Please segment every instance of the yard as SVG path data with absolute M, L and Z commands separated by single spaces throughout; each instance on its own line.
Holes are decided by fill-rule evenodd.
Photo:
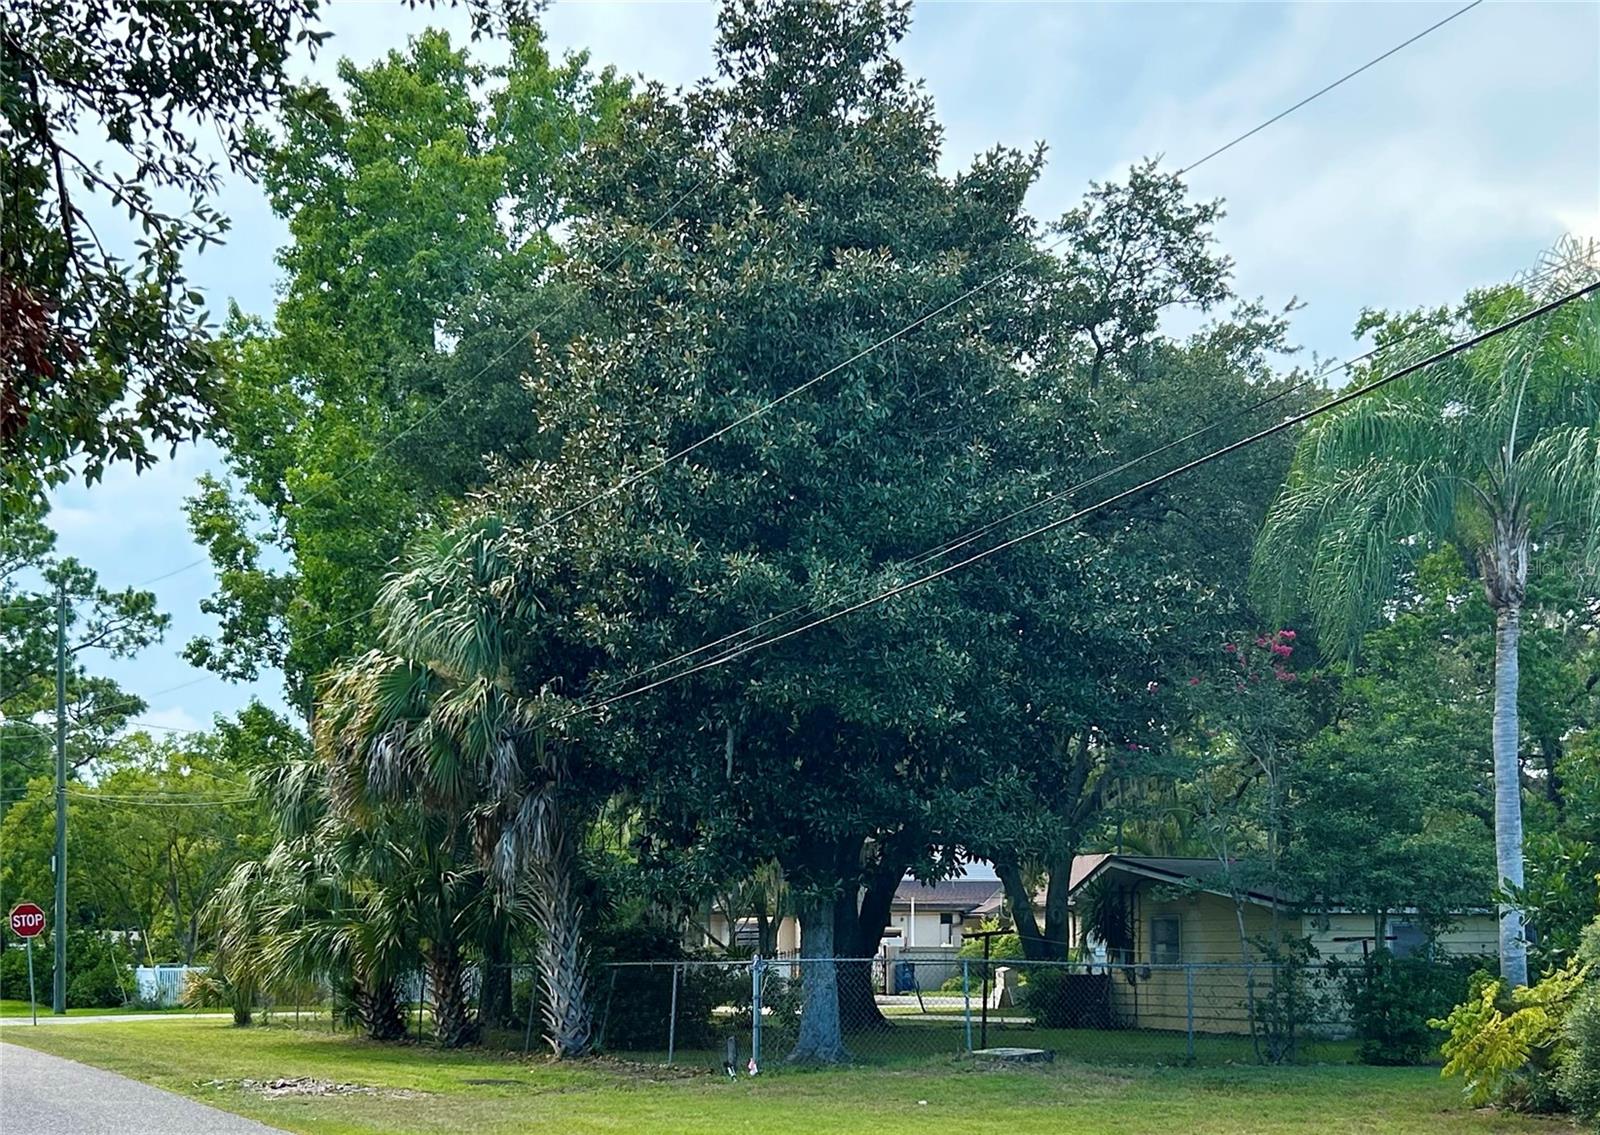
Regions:
M 1436 1069 L 1380 1069 L 1345 1066 L 1166 1068 L 1064 1062 L 1027 1070 L 988 1071 L 953 1058 L 932 1057 L 894 1067 L 816 1072 L 779 1072 L 732 1082 L 701 1067 L 663 1068 L 601 1059 L 562 1067 L 483 1050 L 450 1054 L 419 1046 L 381 1046 L 343 1035 L 277 1026 L 240 1029 L 209 1021 L 172 1021 L 6 1029 L 4 1039 L 125 1074 L 298 1133 L 565 1131 L 569 1132 L 873 1132 L 902 1128 L 915 1117 L 975 1134 L 1205 1132 L 1568 1132 L 1575 1129 L 1561 1122 L 1474 1111 L 1463 1106 L 1457 1085 L 1442 1082 Z M 341 1094 L 269 1096 L 239 1082 L 299 1079 L 327 1080 L 367 1090 Z

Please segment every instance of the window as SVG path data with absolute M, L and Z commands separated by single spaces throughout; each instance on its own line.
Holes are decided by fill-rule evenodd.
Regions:
M 1151 919 L 1151 962 L 1157 964 L 1174 964 L 1180 962 L 1181 952 L 1181 919 L 1177 916 L 1158 916 Z
M 1421 955 L 1425 950 L 1427 942 L 1425 933 L 1421 927 L 1409 922 L 1396 922 L 1391 924 L 1391 932 L 1389 936 L 1390 948 L 1395 958 L 1405 958 Z
M 956 919 L 953 913 L 946 912 L 940 914 L 941 931 L 944 945 L 954 945 L 953 930 Z

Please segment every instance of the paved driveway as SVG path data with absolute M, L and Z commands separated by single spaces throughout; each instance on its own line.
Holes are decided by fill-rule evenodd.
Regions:
M 0 1110 L 7 1131 L 44 1135 L 217 1135 L 282 1135 L 278 1130 L 119 1075 L 15 1045 L 0 1043 Z

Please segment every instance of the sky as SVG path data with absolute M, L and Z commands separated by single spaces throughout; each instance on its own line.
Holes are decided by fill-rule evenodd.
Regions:
M 1398 309 L 1452 303 L 1470 289 L 1526 271 L 1564 232 L 1600 238 L 1600 6 L 1596 3 L 1485 3 L 1203 166 L 1187 178 L 1195 195 L 1227 201 L 1219 243 L 1236 260 L 1236 290 L 1277 308 L 1298 299 L 1292 335 L 1308 355 L 1333 359 L 1351 354 L 1350 330 L 1363 307 Z M 1049 147 L 1049 165 L 1029 204 L 1046 220 L 1072 207 L 1091 181 L 1118 178 L 1135 160 L 1159 155 L 1179 169 L 1451 13 L 1463 4 L 1077 3 L 925 2 L 918 6 L 899 55 L 930 92 L 946 131 L 945 164 L 954 171 L 994 144 Z M 134 659 L 97 666 L 151 704 L 139 720 L 171 728 L 199 728 L 257 698 L 282 707 L 279 678 L 232 685 L 186 665 L 182 645 L 214 624 L 198 607 L 216 583 L 184 525 L 183 502 L 200 474 L 221 467 L 215 448 L 191 445 L 142 475 L 116 467 L 96 487 L 66 486 L 54 495 L 52 514 L 61 552 L 79 557 L 112 585 L 148 584 L 174 620 L 166 639 Z M 716 12 L 709 3 L 556 2 L 543 19 L 553 50 L 587 49 L 596 63 L 679 87 L 712 73 Z M 189 270 L 215 312 L 231 301 L 270 318 L 278 276 L 274 254 L 287 235 L 257 187 L 237 178 L 226 183 L 218 205 L 234 220 L 229 241 L 194 260 Z M 466 18 L 459 10 L 417 11 L 388 0 L 333 0 L 322 26 L 334 35 L 315 60 L 297 56 L 294 74 L 332 84 L 338 57 L 368 63 L 432 24 L 466 39 Z

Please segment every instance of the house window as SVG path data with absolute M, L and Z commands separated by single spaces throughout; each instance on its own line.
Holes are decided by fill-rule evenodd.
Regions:
M 948 912 L 940 913 L 941 932 L 944 945 L 953 945 L 953 933 L 955 921 L 955 914 Z
M 1405 958 L 1421 955 L 1425 950 L 1427 942 L 1425 933 L 1421 927 L 1409 922 L 1397 922 L 1392 924 L 1390 938 L 1391 950 L 1395 958 Z
M 1181 919 L 1177 916 L 1158 916 L 1151 919 L 1151 961 L 1156 964 L 1177 964 L 1181 959 Z

